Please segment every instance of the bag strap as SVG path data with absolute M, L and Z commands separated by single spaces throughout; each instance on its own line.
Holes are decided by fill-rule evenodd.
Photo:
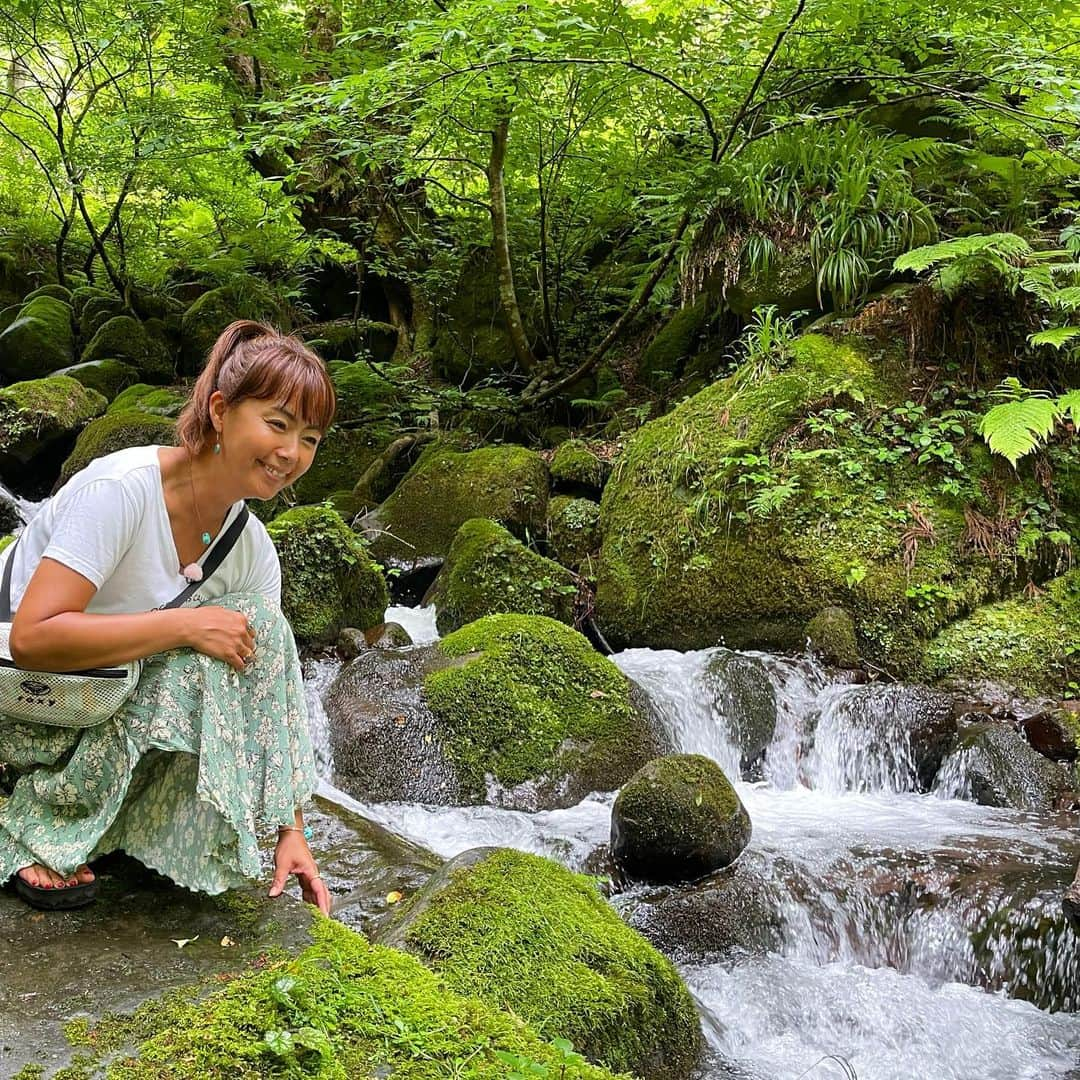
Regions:
M 217 541 L 210 550 L 202 567 L 203 575 L 199 581 L 191 581 L 173 600 L 162 606 L 168 608 L 181 606 L 216 570 L 235 545 L 249 518 L 251 512 L 245 504 L 225 532 L 219 535 Z M 11 621 L 10 595 L 12 570 L 14 561 L 14 552 L 19 543 L 18 539 L 9 549 L 4 569 L 3 579 L 0 585 L 0 622 Z

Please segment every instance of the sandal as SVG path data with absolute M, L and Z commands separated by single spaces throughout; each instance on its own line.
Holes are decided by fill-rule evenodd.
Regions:
M 12 879 L 13 888 L 17 895 L 33 908 L 48 911 L 77 909 L 88 905 L 96 899 L 98 890 L 98 881 L 94 881 L 61 888 L 47 888 L 30 885 L 17 872 Z

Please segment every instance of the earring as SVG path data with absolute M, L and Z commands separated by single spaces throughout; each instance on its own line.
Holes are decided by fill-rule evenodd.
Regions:
M 221 453 L 221 445 L 219 440 L 214 443 L 213 452 L 216 456 Z

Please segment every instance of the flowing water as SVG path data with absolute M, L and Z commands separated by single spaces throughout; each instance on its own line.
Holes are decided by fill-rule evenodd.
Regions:
M 1060 917 L 1060 893 L 1080 856 L 1080 844 L 1069 816 L 997 810 L 948 797 L 946 791 L 918 795 L 903 695 L 889 687 L 833 684 L 813 662 L 746 653 L 764 667 L 776 695 L 778 722 L 758 783 L 735 782 L 753 822 L 753 838 L 736 867 L 773 922 L 768 944 L 710 952 L 707 932 L 666 943 L 699 1006 L 710 1054 L 702 1077 L 777 1080 L 858 1076 L 862 1080 L 1039 1080 L 1080 1075 L 1080 949 Z M 359 804 L 324 781 L 321 793 L 446 857 L 477 845 L 498 844 L 547 855 L 577 870 L 590 868 L 608 838 L 613 793 L 593 795 L 574 808 L 530 814 L 484 807 L 450 808 L 408 804 Z M 708 754 L 735 779 L 741 756 L 729 737 L 730 721 L 704 677 L 712 652 L 629 650 L 612 659 L 651 696 L 677 751 Z M 691 889 L 639 887 L 612 897 L 614 905 L 635 925 L 646 926 L 667 900 L 708 894 L 709 884 Z M 308 670 L 308 689 L 323 776 L 332 774 L 320 697 L 338 667 L 325 661 Z M 418 642 L 436 639 L 433 611 L 395 608 L 387 617 L 404 624 Z

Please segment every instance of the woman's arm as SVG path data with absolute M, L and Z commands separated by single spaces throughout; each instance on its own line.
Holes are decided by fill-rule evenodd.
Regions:
M 24 669 L 61 672 L 119 664 L 178 647 L 192 647 L 230 663 L 237 670 L 243 670 L 245 658 L 254 647 L 254 638 L 242 613 L 218 607 L 180 608 L 131 614 L 99 615 L 84 611 L 97 589 L 91 581 L 59 562 L 48 557 L 42 558 L 21 599 L 13 621 L 10 643 L 13 660 Z

